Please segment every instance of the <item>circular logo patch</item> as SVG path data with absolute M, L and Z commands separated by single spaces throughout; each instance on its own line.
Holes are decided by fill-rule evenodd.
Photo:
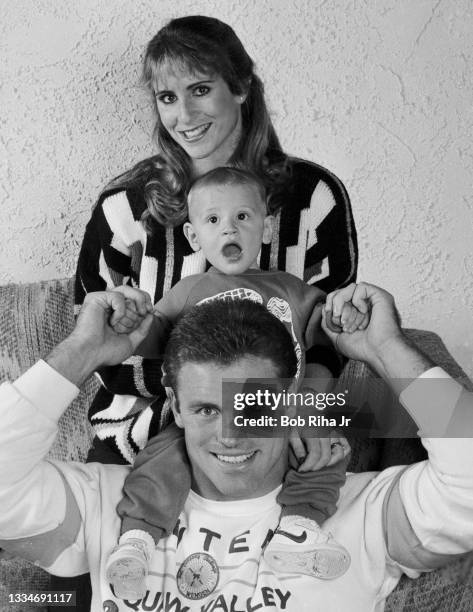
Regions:
M 177 585 L 180 593 L 187 598 L 193 600 L 203 599 L 212 593 L 215 589 L 219 580 L 219 570 L 214 558 L 205 553 L 195 553 L 189 556 L 184 560 L 179 569 L 177 575 Z

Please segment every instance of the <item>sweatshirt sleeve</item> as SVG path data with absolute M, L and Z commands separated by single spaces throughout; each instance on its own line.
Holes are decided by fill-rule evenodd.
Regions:
M 46 456 L 55 438 L 59 418 L 69 404 L 78 394 L 79 389 L 41 360 L 14 383 L 3 383 L 0 387 L 0 410 L 1 416 L 0 445 L 0 546 L 46 568 L 52 565 L 65 548 L 72 546 L 80 539 L 81 519 L 77 504 L 60 471 L 54 463 L 46 460 Z M 86 570 L 85 555 L 79 546 L 69 571 L 79 573 Z M 45 389 L 54 390 L 45 394 Z
M 455 427 L 465 435 L 473 436 L 473 395 L 439 368 L 434 368 L 413 382 L 401 395 L 400 400 L 423 432 L 429 431 L 437 437 L 423 437 L 422 441 L 429 454 L 428 460 L 408 467 L 398 473 L 391 484 L 384 500 L 383 518 L 386 546 L 390 560 L 399 565 L 409 574 L 438 567 L 473 549 L 473 437 L 445 437 Z M 463 431 L 459 427 L 460 419 L 463 424 Z

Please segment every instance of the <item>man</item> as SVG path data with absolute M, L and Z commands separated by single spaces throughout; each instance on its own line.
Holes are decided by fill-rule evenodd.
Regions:
M 137 602 L 118 601 L 105 580 L 104 561 L 117 537 L 119 522 L 115 510 L 127 470 L 124 466 L 85 465 L 45 462 L 43 458 L 53 440 L 58 417 L 78 392 L 77 388 L 97 366 L 119 362 L 129 356 L 144 337 L 151 320 L 149 299 L 129 288 L 88 295 L 73 333 L 46 358 L 15 382 L 1 387 L 0 486 L 0 544 L 36 561 L 55 574 L 74 575 L 90 570 L 93 590 L 92 610 L 186 610 L 239 612 L 271 609 L 313 611 L 315 602 L 323 610 L 379 611 L 404 570 L 411 577 L 473 549 L 473 474 L 473 439 L 425 439 L 429 462 L 348 477 L 336 514 L 327 521 L 327 527 L 351 554 L 351 567 L 340 579 L 329 582 L 292 574 L 273 573 L 261 555 L 278 522 L 279 512 L 275 499 L 286 468 L 287 441 L 283 439 L 223 438 L 221 424 L 221 378 L 272 378 L 284 375 L 287 357 L 273 353 L 278 322 L 270 323 L 258 305 L 246 304 L 244 318 L 237 304 L 215 303 L 198 307 L 177 325 L 169 343 L 165 362 L 166 380 L 177 424 L 183 428 L 192 470 L 192 489 L 174 533 L 155 550 L 146 597 Z M 400 330 L 392 297 L 378 287 L 362 284 L 355 287 L 351 301 L 361 310 L 370 307 L 371 319 L 367 329 L 352 334 L 327 332 L 347 357 L 364 360 L 393 386 L 422 430 L 430 424 L 429 404 L 437 398 L 418 397 L 426 377 L 445 377 L 440 423 L 447 434 L 454 432 L 460 418 L 471 420 L 472 397 L 408 343 Z M 142 326 L 128 335 L 116 335 L 109 324 L 125 313 L 125 298 L 134 300 Z M 336 313 L 340 306 L 336 295 L 330 305 Z M 268 342 L 254 340 L 267 334 Z M 421 377 L 406 388 L 407 380 Z

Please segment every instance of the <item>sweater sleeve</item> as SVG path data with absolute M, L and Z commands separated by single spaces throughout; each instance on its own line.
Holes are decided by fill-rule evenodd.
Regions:
M 119 240 L 112 230 L 104 210 L 104 202 L 100 200 L 95 207 L 86 228 L 79 256 L 75 281 L 75 304 L 77 308 L 81 306 L 87 293 L 94 291 L 99 291 L 111 288 L 125 283 L 130 279 L 131 271 L 131 252 L 123 240 Z
M 132 209 L 125 191 L 119 191 L 99 200 L 87 225 L 78 261 L 75 284 L 75 307 L 77 313 L 87 293 L 109 289 L 125 284 L 135 287 L 139 286 L 139 269 L 146 240 L 146 234 L 139 220 L 138 213 Z M 127 394 L 139 397 L 153 397 L 160 390 L 161 362 L 134 356 L 118 366 L 102 368 L 99 372 L 99 377 L 102 383 L 111 394 Z
M 314 284 L 327 293 L 336 289 L 347 285 L 356 280 L 358 256 L 356 233 L 352 210 L 348 194 L 342 182 L 334 175 L 326 171 L 325 176 L 319 180 L 312 194 L 309 211 L 314 216 L 313 220 L 316 226 L 317 243 L 308 246 L 304 274 L 304 280 L 309 284 Z M 319 279 L 311 273 L 320 268 L 322 274 Z
M 333 174 L 317 164 L 295 159 L 292 165 L 292 176 L 286 197 L 286 202 L 281 212 L 279 224 L 279 256 L 278 267 L 292 273 L 310 285 L 314 285 L 327 293 L 356 281 L 358 254 L 356 231 L 350 200 L 343 183 Z
M 146 241 L 146 233 L 140 221 L 141 211 L 131 206 L 127 191 L 116 191 L 108 194 L 99 200 L 86 227 L 77 267 L 75 283 L 75 309 L 77 314 L 87 292 L 109 289 L 124 284 L 136 287 L 140 284 L 140 268 Z M 137 417 L 124 419 L 125 415 L 142 410 L 161 392 L 161 359 L 149 359 L 134 355 L 120 365 L 101 368 L 97 373 L 103 387 L 95 397 L 88 416 L 100 438 L 107 440 L 116 451 L 115 440 L 128 440 L 125 445 L 128 449 L 130 441 L 144 439 L 143 424 Z M 150 398 L 137 404 L 133 398 Z M 122 402 L 117 396 L 127 396 Z M 133 429 L 140 428 L 140 432 L 135 434 Z M 109 432 L 113 427 L 113 435 Z

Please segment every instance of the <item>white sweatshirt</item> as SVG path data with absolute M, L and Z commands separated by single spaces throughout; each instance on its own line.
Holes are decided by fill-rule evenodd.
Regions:
M 63 463 L 43 460 L 56 436 L 58 418 L 78 393 L 77 388 L 41 361 L 15 382 L 0 386 L 0 545 L 36 562 L 56 575 L 75 575 L 90 571 L 93 591 L 92 608 L 94 612 L 129 610 L 223 612 L 252 612 L 268 610 L 344 612 L 366 612 L 383 610 L 385 600 L 404 572 L 413 578 L 473 548 L 473 438 L 441 438 L 424 440 L 430 460 L 406 467 L 398 466 L 380 472 L 349 475 L 341 493 L 338 510 L 324 525 L 351 554 L 351 565 L 345 576 L 327 582 L 293 574 L 274 574 L 262 557 L 261 548 L 270 530 L 276 529 L 280 508 L 275 501 L 279 488 L 260 498 L 241 501 L 220 502 L 204 499 L 191 491 L 173 535 L 161 541 L 152 558 L 147 594 L 141 602 L 123 602 L 115 598 L 105 579 L 104 564 L 119 535 L 119 519 L 115 512 L 128 467 L 96 464 Z M 423 376 L 444 377 L 443 412 L 445 423 L 454 420 L 459 405 L 473 412 L 473 397 L 437 367 Z M 418 379 L 400 397 L 421 428 L 429 421 L 424 394 L 420 402 Z

